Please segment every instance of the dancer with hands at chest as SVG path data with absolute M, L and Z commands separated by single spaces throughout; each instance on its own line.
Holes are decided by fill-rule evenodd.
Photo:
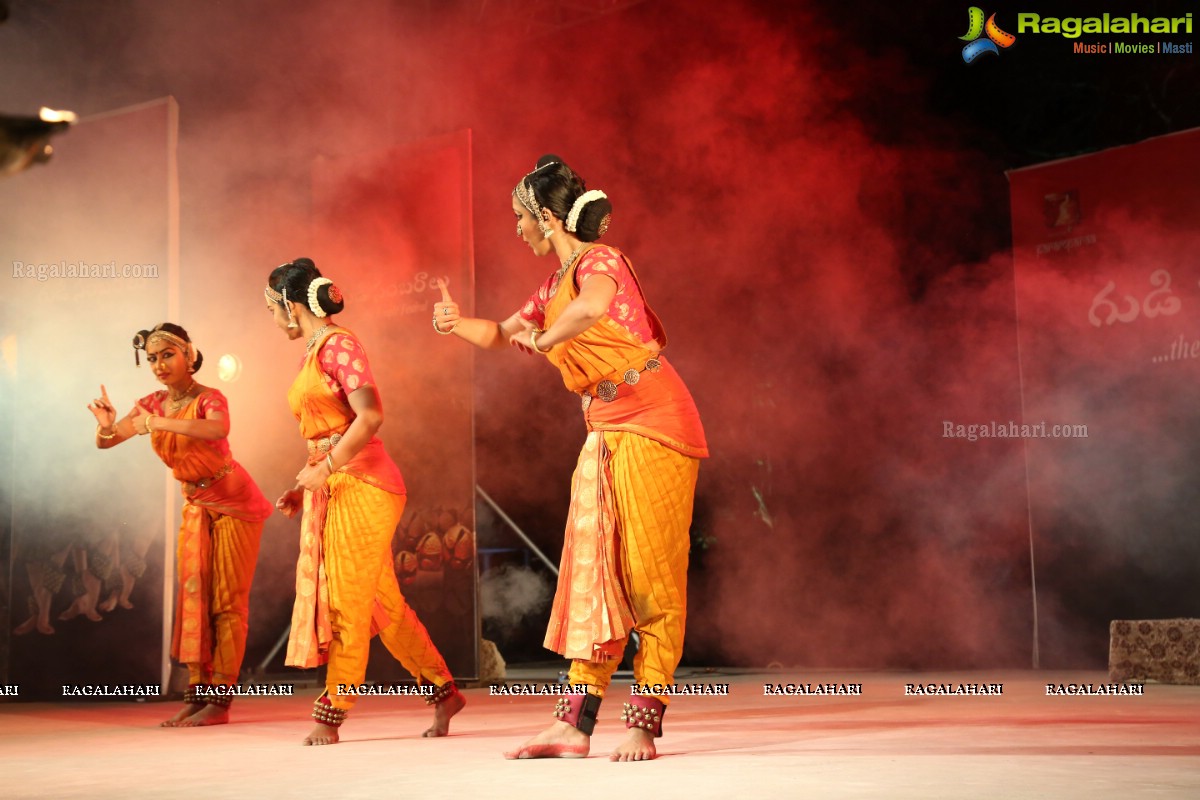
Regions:
M 383 423 L 383 408 L 364 348 L 356 335 L 332 320 L 345 306 L 340 290 L 303 257 L 272 270 L 265 291 L 267 311 L 289 340 L 304 340 L 306 350 L 298 374 L 288 392 L 288 401 L 307 445 L 308 457 L 296 477 L 296 486 L 281 496 L 276 505 L 289 518 L 302 510 L 300 556 L 297 563 L 296 592 L 286 664 L 306 669 L 327 663 L 326 690 L 314 703 L 315 726 L 303 742 L 308 746 L 338 743 L 340 728 L 353 706 L 366 674 L 370 640 L 376 632 L 391 654 L 421 683 L 437 687 L 425 700 L 434 707 L 434 720 L 423 737 L 447 736 L 450 719 L 466 704 L 443 659 L 420 620 L 401 595 L 393 565 L 391 542 L 407 501 L 403 477 L 376 434 Z

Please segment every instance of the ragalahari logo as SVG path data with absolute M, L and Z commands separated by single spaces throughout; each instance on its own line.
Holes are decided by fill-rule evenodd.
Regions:
M 985 20 L 983 9 L 973 6 L 968 10 L 968 31 L 960 40 L 969 42 L 962 50 L 963 61 L 969 64 L 984 53 L 999 54 L 999 48 L 1009 48 L 1015 41 L 1017 37 L 1000 29 L 996 23 L 994 13 Z M 985 33 L 987 38 L 981 38 Z

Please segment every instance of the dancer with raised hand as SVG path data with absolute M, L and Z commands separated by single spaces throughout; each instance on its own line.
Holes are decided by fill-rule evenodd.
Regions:
M 111 448 L 139 435 L 149 435 L 153 449 L 180 482 L 184 500 L 176 563 L 178 587 L 171 651 L 172 658 L 188 666 L 189 684 L 181 710 L 161 724 L 165 727 L 193 727 L 227 723 L 248 635 L 249 597 L 264 522 L 273 510 L 247 471 L 233 459 L 227 438 L 230 427 L 228 403 L 221 391 L 197 383 L 193 377 L 204 362 L 185 329 L 172 323 L 163 323 L 134 336 L 135 362 L 140 363 L 138 352 L 143 351 L 157 379 L 166 388 L 141 398 L 130 412 L 119 420 L 105 387 L 88 407 L 97 420 L 96 443 L 101 450 Z
M 559 579 L 544 646 L 572 660 L 568 681 L 582 693 L 559 698 L 555 711 L 557 721 L 507 756 L 511 758 L 586 757 L 600 705 L 633 628 L 640 634 L 634 665 L 635 682 L 653 693 L 633 693 L 620 715 L 630 732 L 610 757 L 618 762 L 654 759 L 669 696 L 660 688 L 670 685 L 683 650 L 689 532 L 699 460 L 709 454 L 693 397 L 661 351 L 667 344 L 663 326 L 646 301 L 629 259 L 615 247 L 594 244 L 607 230 L 613 208 L 603 191 L 588 191 L 582 178 L 556 156 L 547 155 L 517 185 L 511 198 L 517 234 L 537 256 L 553 256 L 558 264 L 519 310 L 502 322 L 463 317 L 444 283 L 439 283 L 443 299 L 434 306 L 432 323 L 437 334 L 454 335 L 484 349 L 514 348 L 544 356 L 559 369 L 567 389 L 579 395 L 588 432 L 574 476 Z

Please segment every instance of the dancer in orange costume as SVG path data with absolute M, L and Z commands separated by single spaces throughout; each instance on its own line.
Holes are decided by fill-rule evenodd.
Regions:
M 296 594 L 286 664 L 307 669 L 327 662 L 326 690 L 314 704 L 315 727 L 303 742 L 307 745 L 333 744 L 339 740 L 338 730 L 357 698 L 354 689 L 364 683 L 371 637 L 377 632 L 387 648 L 417 680 L 437 687 L 426 701 L 434 707 L 434 724 L 423 733 L 427 737 L 446 736 L 451 718 L 466 702 L 422 623 L 401 595 L 392 563 L 391 541 L 407 500 L 402 476 L 376 434 L 383 421 L 382 405 L 364 349 L 355 334 L 335 324 L 331 316 L 345 308 L 341 292 L 304 257 L 274 269 L 264 293 L 276 323 L 292 340 L 306 339 L 306 355 L 287 396 L 308 445 L 308 461 L 297 476 L 297 486 L 279 498 L 276 506 L 290 517 L 302 508 L 301 547 L 297 565 Z
M 165 727 L 191 727 L 227 723 L 233 695 L 223 688 L 236 685 L 248 635 L 249 596 L 264 522 L 272 508 L 246 470 L 233 460 L 227 439 L 230 423 L 227 401 L 220 391 L 197 384 L 193 377 L 204 361 L 181 326 L 163 323 L 134 337 L 135 354 L 142 349 L 158 380 L 168 388 L 140 399 L 131 412 L 119 420 L 105 389 L 88 407 L 97 419 L 96 444 L 106 450 L 137 435 L 150 434 L 153 449 L 181 483 L 184 500 L 177 552 L 178 592 L 171 656 L 188 667 L 189 683 L 183 708 L 161 725 Z
M 434 306 L 433 326 L 438 333 L 453 334 L 487 350 L 512 345 L 525 352 L 544 354 L 560 371 L 567 388 L 580 396 L 588 432 L 574 476 L 560 572 L 545 647 L 572 659 L 569 683 L 585 693 L 562 697 L 555 708 L 558 721 L 513 752 L 509 758 L 580 757 L 588 755 L 597 712 L 632 628 L 640 633 L 634 680 L 641 688 L 670 685 L 683 650 L 689 529 L 699 460 L 709 454 L 694 402 L 679 376 L 661 354 L 667 339 L 661 323 L 646 303 L 630 261 L 617 248 L 592 244 L 607 231 L 612 207 L 603 192 L 587 191 L 583 180 L 559 158 L 545 155 L 514 189 L 512 207 L 517 219 L 517 233 L 540 257 L 553 253 L 561 264 L 519 310 L 503 322 L 463 317 L 443 283 L 442 301 Z M 610 756 L 615 761 L 654 759 L 668 697 L 634 694 L 623 709 L 628 735 Z

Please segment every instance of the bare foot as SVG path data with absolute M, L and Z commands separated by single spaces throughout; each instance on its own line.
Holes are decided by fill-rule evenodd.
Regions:
M 466 701 L 460 691 L 456 691 L 442 702 L 435 705 L 435 715 L 434 724 L 421 735 L 426 738 L 442 737 L 448 735 L 450 719 L 465 707 Z
M 117 595 L 115 590 L 109 597 L 98 605 L 98 609 L 106 613 L 113 611 L 117 603 Z
M 199 710 L 176 723 L 176 727 L 197 727 L 229 723 L 229 707 L 212 704 L 206 704 Z
M 310 746 L 328 745 L 338 743 L 339 739 L 338 728 L 320 723 L 317 723 L 313 729 L 303 742 L 304 746 Z
M 135 584 L 135 579 L 126 571 L 122 571 L 122 587 L 118 604 L 125 609 L 132 609 L 133 607 L 129 600 L 133 588 Z
M 204 703 L 185 703 L 183 707 L 173 716 L 169 719 L 161 723 L 160 727 L 178 727 L 180 722 L 197 713 L 206 707 Z
M 31 615 L 28 619 L 13 629 L 13 634 L 18 636 L 27 634 L 33 631 L 38 624 L 38 621 L 36 615 Z
M 627 737 L 613 752 L 610 756 L 610 761 L 644 761 L 656 758 L 656 750 L 653 737 L 647 730 L 636 728 L 630 728 Z
M 522 745 L 515 751 L 505 753 L 506 759 L 558 758 L 585 758 L 590 750 L 590 737 L 571 725 L 558 721 Z
M 95 622 L 102 621 L 103 618 L 97 612 L 86 596 L 81 596 L 66 610 L 59 615 L 58 619 L 61 621 L 67 621 L 72 619 L 81 614 L 85 615 L 88 620 Z

